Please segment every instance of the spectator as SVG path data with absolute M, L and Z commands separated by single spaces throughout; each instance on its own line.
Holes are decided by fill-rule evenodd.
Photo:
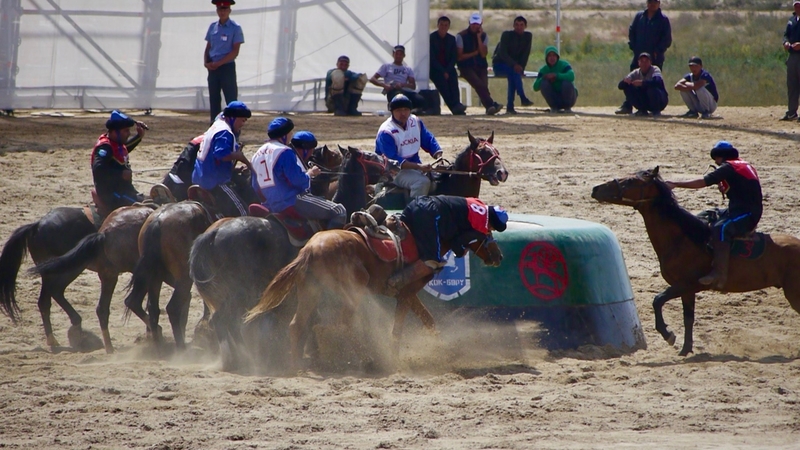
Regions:
M 514 107 L 515 92 L 520 98 L 522 106 L 530 106 L 534 104 L 525 96 L 522 79 L 531 50 L 532 34 L 526 31 L 527 21 L 523 16 L 519 16 L 514 19 L 512 31 L 503 31 L 500 42 L 495 49 L 492 62 L 495 76 L 507 77 L 507 113 L 516 114 Z
M 541 91 L 543 96 L 550 108 L 551 112 L 570 112 L 576 101 L 578 92 L 574 85 L 575 76 L 572 68 L 568 61 L 561 60 L 557 47 L 550 46 L 545 49 L 545 58 L 546 64 L 539 69 L 537 78 L 533 86 L 534 91 Z
M 784 33 L 783 48 L 788 51 L 789 55 L 786 63 L 787 67 L 788 108 L 781 121 L 798 120 L 798 104 L 800 100 L 800 22 L 800 0 L 794 0 L 793 5 L 794 12 L 788 22 Z
M 695 56 L 689 59 L 689 66 L 690 72 L 687 74 L 675 84 L 674 88 L 679 91 L 682 98 L 689 109 L 686 113 L 680 116 L 686 118 L 697 118 L 699 113 L 703 119 L 710 118 L 713 113 L 716 109 L 719 98 L 717 89 L 713 78 L 707 71 L 703 69 L 703 64 L 701 59 Z
M 436 87 L 441 96 L 453 115 L 466 115 L 466 106 L 460 102 L 460 94 L 458 84 L 458 75 L 455 69 L 457 59 L 456 38 L 448 32 L 451 23 L 449 17 L 443 16 L 437 20 L 437 31 L 430 34 L 430 68 L 429 77 Z
M 647 53 L 651 55 L 651 64 L 656 66 L 663 71 L 663 65 L 665 61 L 665 53 L 672 43 L 671 26 L 668 18 L 661 12 L 659 0 L 647 0 L 646 9 L 637 13 L 629 28 L 629 39 L 628 44 L 633 53 L 633 57 L 630 66 L 631 72 L 638 67 L 638 58 L 641 53 Z M 626 101 L 614 113 L 619 114 L 630 114 L 632 110 L 632 105 Z
M 395 45 L 393 52 L 394 63 L 383 64 L 369 81 L 373 84 L 383 88 L 383 92 L 387 97 L 387 101 L 391 101 L 396 95 L 401 94 L 405 95 L 412 102 L 415 113 L 423 113 L 425 106 L 425 99 L 416 90 L 416 86 L 415 75 L 412 68 L 408 67 L 404 62 L 405 52 L 405 47 L 402 45 Z
M 348 56 L 342 54 L 337 61 L 336 68 L 328 71 L 326 76 L 325 95 L 326 106 L 329 112 L 333 112 L 335 116 L 360 116 L 363 114 L 357 110 L 364 89 L 366 85 L 367 79 L 366 74 L 362 73 L 356 73 L 349 70 L 350 60 Z
M 501 110 L 502 106 L 493 100 L 488 89 L 488 63 L 486 58 L 489 44 L 488 35 L 482 31 L 482 17 L 477 13 L 470 15 L 468 27 L 456 35 L 457 55 L 458 66 L 461 76 L 474 88 L 486 110 L 486 115 L 493 115 Z
M 662 110 L 668 105 L 668 95 L 665 87 L 660 69 L 656 66 L 652 65 L 649 53 L 642 53 L 638 59 L 639 67 L 626 76 L 623 80 L 619 82 L 618 89 L 625 91 L 626 102 L 637 109 L 636 116 L 648 116 L 648 112 L 652 112 L 654 117 L 659 117 Z
M 376 153 L 382 155 L 395 162 L 401 169 L 394 179 L 394 184 L 405 189 L 409 189 L 411 198 L 429 194 L 431 186 L 431 180 L 427 175 L 432 169 L 431 164 L 422 164 L 419 154 L 421 148 L 437 159 L 441 157 L 443 152 L 438 142 L 417 116 L 413 115 L 411 111 L 412 103 L 405 95 L 399 94 L 391 100 L 389 107 L 391 115 L 379 128 L 376 138 Z
M 210 25 L 205 38 L 207 42 L 204 55 L 204 62 L 208 72 L 208 82 L 211 124 L 222 110 L 222 96 L 220 92 L 224 93 L 226 104 L 238 99 L 238 91 L 236 75 L 235 60 L 239 53 L 240 46 L 244 41 L 242 29 L 240 25 L 230 19 L 231 6 L 236 2 L 232 0 L 212 0 L 212 4 L 216 4 L 216 9 L 219 20 Z

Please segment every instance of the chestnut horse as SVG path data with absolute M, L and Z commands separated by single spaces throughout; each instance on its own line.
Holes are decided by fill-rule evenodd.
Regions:
M 592 197 L 601 202 L 631 206 L 643 216 L 647 233 L 659 259 L 662 276 L 670 286 L 656 296 L 653 303 L 656 329 L 669 344 L 673 345 L 676 339 L 674 333 L 668 329 L 662 314 L 663 305 L 671 299 L 681 297 L 682 301 L 685 332 L 684 343 L 679 355 L 686 356 L 693 351 L 693 329 L 696 293 L 713 288 L 700 284 L 697 280 L 711 270 L 712 254 L 706 244 L 711 234 L 708 224 L 679 206 L 671 191 L 660 177 L 658 167 L 642 171 L 630 176 L 609 181 L 593 188 Z M 783 288 L 784 295 L 794 310 L 800 313 L 800 239 L 784 234 L 765 235 L 766 247 L 763 255 L 757 259 L 747 259 L 731 255 L 728 280 L 720 292 L 747 292 L 773 286 Z
M 331 294 L 340 301 L 339 320 L 347 329 L 351 329 L 354 314 L 363 298 L 370 293 L 382 294 L 388 279 L 396 269 L 396 263 L 382 261 L 370 249 L 362 237 L 355 232 L 342 230 L 330 230 L 315 234 L 292 262 L 278 273 L 264 292 L 259 303 L 247 313 L 245 323 L 256 321 L 273 310 L 277 310 L 288 299 L 291 310 L 278 312 L 284 319 L 293 316 L 290 323 L 280 322 L 282 327 L 288 325 L 289 340 L 293 367 L 299 367 L 309 319 L 316 313 L 320 297 Z M 433 274 L 404 287 L 396 296 L 397 302 L 392 333 L 396 352 L 407 312 L 411 309 L 429 330 L 435 330 L 434 319 L 416 294 L 432 279 Z M 484 239 L 473 243 L 469 248 L 489 266 L 499 266 L 502 259 L 502 254 L 497 244 L 490 235 Z M 448 243 L 443 243 L 442 256 L 450 249 Z

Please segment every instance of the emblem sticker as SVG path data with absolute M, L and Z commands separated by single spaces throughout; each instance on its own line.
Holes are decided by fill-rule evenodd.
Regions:
M 564 256 L 559 249 L 549 242 L 532 242 L 523 249 L 518 265 L 521 279 L 523 283 L 532 295 L 544 301 L 548 301 L 561 297 L 567 288 L 570 281 Z
M 447 262 L 443 269 L 438 273 L 434 277 L 423 289 L 429 294 L 443 301 L 448 301 L 459 297 L 469 291 L 470 287 L 470 279 L 469 252 L 462 258 L 456 258 L 453 252 L 449 251 L 444 257 Z

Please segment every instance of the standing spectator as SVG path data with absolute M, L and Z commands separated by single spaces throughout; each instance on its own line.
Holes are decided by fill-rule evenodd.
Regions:
M 786 63 L 787 67 L 788 108 L 788 110 L 781 120 L 786 121 L 794 120 L 798 119 L 798 104 L 800 100 L 800 22 L 800 0 L 794 0 L 793 5 L 794 12 L 788 22 L 784 34 L 783 45 L 784 49 L 788 51 L 789 55 Z
M 454 115 L 466 115 L 466 106 L 460 102 L 460 94 L 458 84 L 458 75 L 455 69 L 457 58 L 456 38 L 448 33 L 451 23 L 449 17 L 443 16 L 437 20 L 437 31 L 430 34 L 430 68 L 429 77 L 436 87 L 445 103 Z
M 702 60 L 698 57 L 694 56 L 689 59 L 689 66 L 690 72 L 687 74 L 675 84 L 674 88 L 679 91 L 684 102 L 689 109 L 686 113 L 680 116 L 686 118 L 697 118 L 699 113 L 703 119 L 710 118 L 712 113 L 716 110 L 719 97 L 715 82 L 712 76 L 703 67 Z
M 416 115 L 422 113 L 425 107 L 425 98 L 416 91 L 416 84 L 414 71 L 404 63 L 405 49 L 404 45 L 395 45 L 393 52 L 394 63 L 383 64 L 369 81 L 373 84 L 383 88 L 383 92 L 387 97 L 387 102 L 390 102 L 396 95 L 401 94 L 405 95 L 412 103 Z
M 647 0 L 646 9 L 637 13 L 629 28 L 629 39 L 628 44 L 633 53 L 633 57 L 630 66 L 630 70 L 635 70 L 638 66 L 638 58 L 641 53 L 647 53 L 651 55 L 651 63 L 663 71 L 665 59 L 665 53 L 672 43 L 671 26 L 668 18 L 661 12 L 659 0 Z M 631 104 L 626 101 L 614 113 L 619 114 L 630 114 L 632 110 Z
M 545 49 L 545 58 L 546 64 L 539 69 L 537 78 L 533 86 L 534 91 L 541 91 L 543 96 L 550 108 L 551 112 L 570 112 L 576 101 L 578 92 L 574 85 L 575 75 L 571 66 L 567 61 L 561 60 L 557 47 L 550 46 Z
M 623 80 L 619 82 L 618 89 L 625 91 L 626 101 L 637 109 L 636 116 L 648 116 L 648 112 L 652 112 L 654 117 L 659 117 L 662 110 L 668 105 L 668 94 L 665 87 L 660 69 L 656 66 L 652 65 L 649 53 L 642 53 L 638 59 L 639 67 L 626 76 Z
M 456 35 L 457 55 L 458 67 L 463 78 L 474 88 L 486 110 L 486 115 L 493 115 L 501 110 L 502 106 L 493 100 L 488 88 L 488 63 L 486 58 L 489 44 L 488 35 L 482 31 L 482 19 L 479 13 L 473 13 L 469 19 L 469 26 Z
M 326 76 L 325 95 L 326 106 L 329 112 L 333 112 L 335 116 L 360 116 L 363 114 L 357 110 L 364 89 L 366 85 L 367 79 L 366 74 L 362 73 L 356 73 L 349 70 L 350 60 L 348 56 L 342 54 L 337 61 L 336 68 L 328 71 Z
M 242 29 L 240 25 L 230 19 L 231 5 L 235 4 L 235 1 L 219 0 L 212 0 L 212 4 L 216 4 L 216 9 L 219 20 L 210 25 L 205 38 L 207 42 L 204 54 L 204 62 L 208 72 L 208 81 L 210 112 L 210 120 L 212 124 L 222 109 L 222 96 L 220 91 L 224 92 L 226 104 L 238 99 L 238 92 L 235 63 L 234 61 L 238 55 L 240 46 L 244 41 Z
M 515 92 L 520 98 L 522 106 L 530 106 L 534 104 L 525 96 L 522 79 L 531 50 L 532 34 L 526 31 L 527 21 L 523 16 L 519 16 L 514 19 L 512 31 L 503 31 L 500 42 L 495 49 L 492 63 L 495 76 L 503 76 L 507 78 L 507 113 L 516 114 L 514 107 Z

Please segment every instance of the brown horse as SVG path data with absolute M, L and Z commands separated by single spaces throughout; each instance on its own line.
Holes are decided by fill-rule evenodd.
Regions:
M 362 299 L 370 293 L 381 294 L 387 281 L 396 268 L 394 262 L 384 262 L 373 253 L 360 235 L 351 231 L 331 230 L 315 234 L 292 262 L 278 273 L 264 292 L 259 303 L 248 312 L 244 322 L 251 322 L 277 308 L 285 301 L 289 300 L 293 314 L 288 327 L 292 364 L 297 368 L 302 356 L 302 349 L 309 319 L 315 314 L 321 297 L 331 294 L 340 301 L 339 322 L 350 330 L 354 315 Z M 410 309 L 417 315 L 425 326 L 432 331 L 435 327 L 433 317 L 417 296 L 417 292 L 431 280 L 431 275 L 405 287 L 398 293 L 393 332 L 396 350 L 402 331 L 405 317 Z M 490 236 L 483 240 L 474 242 L 470 248 L 489 266 L 498 266 L 502 259 L 502 254 L 497 244 Z M 442 248 L 442 255 L 450 249 Z
M 648 235 L 659 259 L 662 276 L 669 284 L 668 288 L 656 296 L 653 303 L 656 329 L 670 345 L 675 343 L 675 335 L 668 328 L 663 318 L 662 309 L 665 303 L 671 299 L 681 297 L 685 330 L 684 344 L 679 354 L 684 357 L 693 351 L 693 329 L 696 293 L 712 287 L 699 284 L 698 279 L 711 270 L 712 253 L 706 246 L 711 233 L 708 224 L 679 206 L 671 191 L 659 175 L 659 167 L 652 170 L 645 170 L 624 178 L 615 179 L 593 188 L 592 197 L 601 202 L 631 206 L 643 216 Z M 720 292 L 747 292 L 773 286 L 783 288 L 785 296 L 794 310 L 800 313 L 800 240 L 792 236 L 780 234 L 765 235 L 766 247 L 763 255 L 756 260 L 731 256 L 728 280 Z
M 62 255 L 38 263 L 30 272 L 41 274 L 43 280 L 58 280 L 58 289 L 49 288 L 53 294 L 58 292 L 63 303 L 69 304 L 63 296 L 64 289 L 86 269 L 96 271 L 101 281 L 101 291 L 96 310 L 100 325 L 105 349 L 109 353 L 114 353 L 108 328 L 110 309 L 110 304 L 119 274 L 132 271 L 138 258 L 137 237 L 142 226 L 154 209 L 147 206 L 130 206 L 116 209 L 108 215 L 97 232 L 88 235 L 75 244 L 73 248 Z M 73 309 L 76 319 L 70 314 L 72 325 L 68 334 L 72 346 L 78 350 L 94 350 L 90 344 L 93 338 L 81 329 L 81 318 Z M 52 348 L 58 347 L 58 343 L 53 334 L 49 319 L 49 308 L 41 308 L 40 296 L 40 308 L 45 326 L 47 344 Z

